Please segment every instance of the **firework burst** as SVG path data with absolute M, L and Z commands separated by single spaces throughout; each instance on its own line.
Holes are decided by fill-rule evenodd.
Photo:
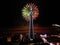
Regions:
M 38 17 L 39 13 L 39 10 L 37 6 L 33 3 L 28 3 L 27 5 L 26 3 L 26 7 L 25 5 L 22 10 L 22 14 L 23 18 L 27 21 L 29 21 L 30 11 L 31 6 L 32 7 L 33 15 L 34 16 L 32 16 L 34 20 Z

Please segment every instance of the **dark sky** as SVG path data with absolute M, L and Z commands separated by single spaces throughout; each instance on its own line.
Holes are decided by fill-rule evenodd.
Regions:
M 36 21 L 33 22 L 36 23 L 40 25 L 48 26 L 54 23 L 56 23 L 60 24 L 59 19 L 60 19 L 59 14 L 59 13 L 56 8 L 55 6 L 55 2 L 54 4 L 48 4 L 50 3 L 46 0 L 14 0 L 16 1 L 11 0 L 11 2 L 9 10 L 11 10 L 11 12 L 4 15 L 0 16 L 1 17 L 0 22 L 0 27 L 4 28 L 5 27 L 18 26 L 26 24 L 26 21 L 22 18 L 21 11 L 21 10 L 26 3 L 30 2 L 35 3 L 38 7 L 40 12 L 38 13 L 40 13 L 39 16 Z M 7 12 L 9 12 L 8 10 Z M 52 3 L 52 2 L 51 1 L 51 3 Z M 54 10 L 54 8 L 55 8 L 55 9 Z

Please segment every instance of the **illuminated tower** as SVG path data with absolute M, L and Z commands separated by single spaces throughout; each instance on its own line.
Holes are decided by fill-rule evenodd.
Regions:
M 34 27 L 33 20 L 37 20 L 35 19 L 37 18 L 39 14 L 39 10 L 37 6 L 33 3 L 29 3 L 25 5 L 22 10 L 22 15 L 25 20 L 29 23 L 29 28 L 28 32 L 29 30 L 28 35 L 29 40 L 30 39 L 34 39 Z
M 33 11 L 31 6 L 30 8 L 30 15 L 29 20 L 30 18 L 29 23 L 29 39 L 34 39 L 34 29 L 33 18 L 32 19 Z

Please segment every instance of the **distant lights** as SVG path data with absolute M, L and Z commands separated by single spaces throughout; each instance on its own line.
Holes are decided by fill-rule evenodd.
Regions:
M 52 24 L 52 26 L 55 26 L 60 27 L 60 25 L 56 24 Z
M 7 37 L 7 42 L 11 42 L 11 37 Z
M 50 45 L 54 45 L 56 44 L 50 43 Z
M 44 38 L 42 37 L 46 38 L 47 36 L 47 34 L 42 35 L 41 33 L 40 37 Z

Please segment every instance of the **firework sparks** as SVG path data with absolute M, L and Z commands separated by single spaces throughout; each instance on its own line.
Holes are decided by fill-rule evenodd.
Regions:
M 38 7 L 33 3 L 31 3 L 27 4 L 24 8 L 23 6 L 22 12 L 22 15 L 25 20 L 28 21 L 29 21 L 30 9 L 32 6 L 33 15 L 34 16 L 32 16 L 34 20 L 38 17 L 39 13 Z

